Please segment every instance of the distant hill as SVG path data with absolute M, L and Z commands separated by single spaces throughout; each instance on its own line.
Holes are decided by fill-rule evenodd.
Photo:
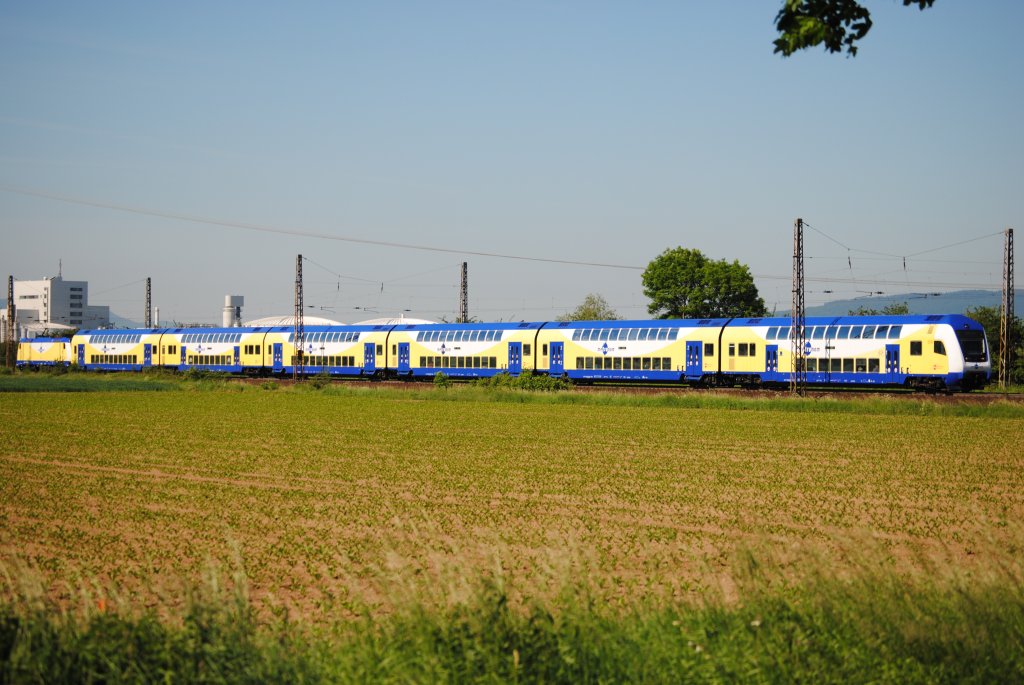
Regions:
M 144 327 L 141 322 L 137 322 L 118 315 L 111 311 L 109 317 L 111 326 L 114 328 L 123 328 L 136 329 Z
M 842 316 L 861 307 L 880 310 L 889 305 L 906 303 L 911 314 L 958 314 L 979 306 L 1000 307 L 1001 293 L 997 291 L 973 290 L 964 290 L 944 293 L 908 293 L 895 295 L 877 296 L 834 301 L 821 305 L 807 308 L 807 316 Z M 1021 313 L 1021 305 L 1024 300 L 1024 290 L 1017 289 L 1015 293 L 1015 312 L 1019 317 Z M 777 315 L 787 315 L 791 312 L 787 310 Z

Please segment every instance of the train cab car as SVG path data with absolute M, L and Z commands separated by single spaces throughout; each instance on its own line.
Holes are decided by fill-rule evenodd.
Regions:
M 362 325 L 328 326 L 304 326 L 302 347 L 304 375 L 324 374 L 343 376 L 366 376 L 375 377 L 384 375 L 387 368 L 387 339 L 392 325 Z M 291 375 L 298 360 L 293 326 L 278 326 L 267 329 L 264 339 L 264 368 L 277 375 Z
M 154 352 L 158 347 L 162 331 L 151 329 L 80 330 L 71 340 L 72 362 L 86 370 L 109 371 L 138 371 L 154 365 Z
M 66 338 L 60 338 L 39 337 L 34 339 L 22 338 L 19 342 L 16 361 L 16 367 L 69 366 L 71 362 L 70 339 Z
M 807 319 L 805 327 L 805 361 L 808 384 L 829 385 L 870 385 L 901 386 L 925 389 L 975 389 L 988 382 L 991 372 L 987 341 L 981 325 L 962 315 L 928 315 L 924 316 L 855 316 Z M 769 368 L 771 351 L 762 376 L 764 382 L 788 382 L 793 366 L 791 319 L 766 319 L 761 323 L 767 323 L 766 345 L 777 354 L 773 368 Z M 730 337 L 751 333 L 739 321 Z
M 680 320 L 662 320 L 563 322 L 545 324 L 539 335 L 543 364 L 541 369 L 551 375 L 586 381 L 604 380 L 683 381 L 698 384 L 715 375 L 719 353 L 719 334 L 726 319 Z
M 428 377 L 440 373 L 453 377 L 476 378 L 505 373 L 515 376 L 536 369 L 538 331 L 543 324 L 522 322 L 518 323 L 423 324 L 397 325 L 389 336 L 390 353 L 389 372 L 400 377 Z

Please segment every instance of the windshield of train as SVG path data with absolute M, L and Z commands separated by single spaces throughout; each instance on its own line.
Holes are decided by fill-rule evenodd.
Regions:
M 963 352 L 965 361 L 972 362 L 983 362 L 988 360 L 985 337 L 983 331 L 973 330 L 958 330 L 955 332 Z

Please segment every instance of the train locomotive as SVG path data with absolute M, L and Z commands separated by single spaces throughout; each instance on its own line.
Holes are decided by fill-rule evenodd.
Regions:
M 791 318 L 758 318 L 633 320 L 600 321 L 306 326 L 300 351 L 293 327 L 189 328 L 79 331 L 72 339 L 37 339 L 20 341 L 18 366 L 71 365 L 93 371 L 139 371 L 151 367 L 183 370 L 196 369 L 246 375 L 291 376 L 301 357 L 303 374 L 372 378 L 428 378 L 442 373 L 454 378 L 478 378 L 501 374 L 543 374 L 579 382 L 657 382 L 704 386 L 774 387 L 789 384 L 794 368 Z M 991 377 L 989 346 L 982 326 L 963 315 L 813 317 L 806 319 L 804 353 L 807 385 L 969 391 L 986 385 Z

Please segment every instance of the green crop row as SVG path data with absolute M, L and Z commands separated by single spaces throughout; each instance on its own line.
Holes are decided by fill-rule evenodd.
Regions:
M 819 566 L 816 577 L 796 587 L 780 587 L 755 574 L 749 575 L 741 597 L 733 603 L 712 599 L 697 603 L 638 603 L 612 613 L 577 580 L 567 584 L 553 601 L 517 604 L 500 582 L 479 578 L 459 600 L 441 607 L 412 596 L 382 617 L 365 610 L 314 626 L 280 613 L 268 620 L 257 617 L 242 581 L 229 590 L 214 580 L 195 591 L 175 618 L 122 604 L 101 594 L 83 592 L 80 610 L 71 611 L 24 594 L 0 603 L 0 682 L 548 682 L 559 683 L 624 682 L 666 683 L 695 682 L 792 683 L 898 682 L 903 683 L 1019 682 L 1024 671 L 1024 592 L 1018 566 L 983 580 L 909 580 L 882 568 L 840 581 Z

